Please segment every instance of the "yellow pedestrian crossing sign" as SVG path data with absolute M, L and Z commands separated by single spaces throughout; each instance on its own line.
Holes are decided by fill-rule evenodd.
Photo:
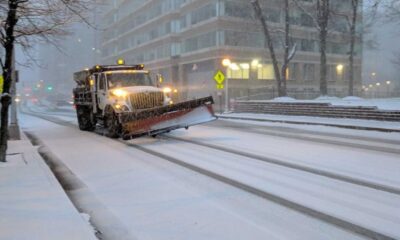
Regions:
M 225 79 L 225 76 L 221 70 L 218 70 L 214 76 L 214 79 L 218 85 L 222 85 Z
M 222 84 L 216 84 L 216 89 L 217 89 L 219 90 L 224 89 L 224 85 Z

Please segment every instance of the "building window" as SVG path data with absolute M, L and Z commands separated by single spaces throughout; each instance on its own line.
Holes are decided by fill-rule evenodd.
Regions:
M 246 2 L 230 1 L 226 1 L 225 4 L 225 15 L 228 16 L 241 18 L 248 19 L 252 19 L 253 17 L 253 9 L 251 8 L 251 4 L 250 4 Z
M 227 70 L 227 77 L 230 79 L 244 79 L 248 80 L 249 78 L 249 69 L 243 69 L 239 67 L 237 68 L 233 68 L 235 69 L 229 68 Z
M 267 21 L 279 23 L 280 21 L 281 16 L 281 12 L 280 9 L 274 8 L 266 8 L 263 12 L 267 19 Z
M 182 16 L 180 19 L 180 29 L 185 29 L 187 26 L 186 21 L 187 23 L 186 16 Z
M 313 21 L 312 17 L 305 13 L 302 13 L 300 17 L 300 22 L 301 26 L 309 27 L 313 27 L 314 25 L 314 19 Z
M 286 79 L 289 80 L 297 80 L 298 76 L 298 71 L 297 67 L 299 65 L 296 63 L 290 63 L 288 67 L 286 73 Z
M 180 21 L 178 20 L 174 20 L 172 21 L 171 22 L 171 32 L 176 33 L 180 32 Z
M 180 46 L 181 47 L 180 43 L 175 43 L 177 42 L 171 44 L 171 56 L 177 56 L 181 54 L 181 50 Z
M 186 39 L 184 42 L 184 48 L 185 52 L 190 52 L 209 47 L 216 46 L 216 37 L 217 33 L 214 31 L 212 32 L 207 33 L 194 37 L 195 38 Z
M 225 32 L 224 30 L 225 41 L 225 45 L 228 46 L 234 46 L 253 47 L 257 47 L 262 48 L 264 45 L 264 37 L 262 33 L 241 32 L 235 31 L 226 30 Z
M 264 65 L 260 65 L 258 69 L 258 79 L 261 80 L 274 80 L 275 78 L 275 76 L 273 66 L 272 64 L 262 64 Z
M 328 81 L 337 81 L 338 77 L 337 79 L 336 66 L 334 65 L 328 65 L 327 68 L 327 77 Z
M 303 67 L 303 80 L 306 81 L 314 81 L 315 71 L 315 65 L 313 64 L 304 64 Z
M 211 18 L 216 17 L 216 5 L 215 3 L 211 3 L 211 4 L 206 5 L 196 10 L 191 13 L 191 24 L 193 25 L 203 21 L 207 20 Z

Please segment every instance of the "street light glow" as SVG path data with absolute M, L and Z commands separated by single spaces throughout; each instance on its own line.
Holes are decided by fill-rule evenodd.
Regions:
M 230 66 L 231 64 L 231 63 L 230 59 L 223 59 L 222 61 L 222 65 L 226 67 Z
M 251 67 L 253 68 L 257 68 L 259 65 L 259 60 L 257 59 L 253 59 L 251 63 Z
M 391 84 L 391 81 L 386 81 L 386 84 L 389 85 Z
M 243 69 L 249 69 L 250 67 L 251 66 L 247 63 L 240 63 L 240 67 Z
M 238 65 L 235 63 L 231 63 L 229 66 L 230 69 L 236 71 L 240 69 Z
M 337 71 L 337 75 L 338 73 L 339 75 L 343 73 L 344 65 L 342 64 L 338 64 L 336 68 Z
M 380 86 L 381 84 L 380 83 L 376 83 L 376 86 Z

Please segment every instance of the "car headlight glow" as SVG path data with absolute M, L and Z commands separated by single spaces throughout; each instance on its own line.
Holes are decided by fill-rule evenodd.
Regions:
M 166 88 L 163 88 L 163 92 L 166 93 L 171 93 L 172 91 L 172 89 L 168 87 L 164 87 Z
M 116 90 L 112 90 L 112 94 L 118 97 L 125 97 L 127 96 L 127 92 L 121 89 L 114 89 Z

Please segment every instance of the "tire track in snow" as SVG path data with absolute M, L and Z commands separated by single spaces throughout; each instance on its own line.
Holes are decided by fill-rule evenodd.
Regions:
M 206 143 L 188 139 L 184 139 L 176 137 L 169 135 L 165 135 L 164 137 L 205 147 L 229 153 L 265 162 L 272 164 L 281 166 L 310 173 L 321 176 L 353 184 L 374 189 L 377 190 L 395 194 L 400 196 L 400 189 L 390 186 L 383 185 L 377 183 L 359 179 L 348 176 L 319 169 L 310 167 L 304 165 L 293 163 L 271 158 L 266 157 L 250 153 L 221 146 L 214 145 Z
M 353 232 L 371 239 L 388 240 L 395 240 L 395 238 L 374 231 L 353 223 L 330 215 L 284 198 L 272 193 L 267 192 L 236 180 L 222 175 L 209 170 L 184 161 L 174 157 L 152 150 L 142 146 L 121 140 L 117 140 L 126 145 L 149 154 L 163 159 L 180 166 L 191 170 L 219 181 L 265 199 L 312 217 L 343 229 Z

